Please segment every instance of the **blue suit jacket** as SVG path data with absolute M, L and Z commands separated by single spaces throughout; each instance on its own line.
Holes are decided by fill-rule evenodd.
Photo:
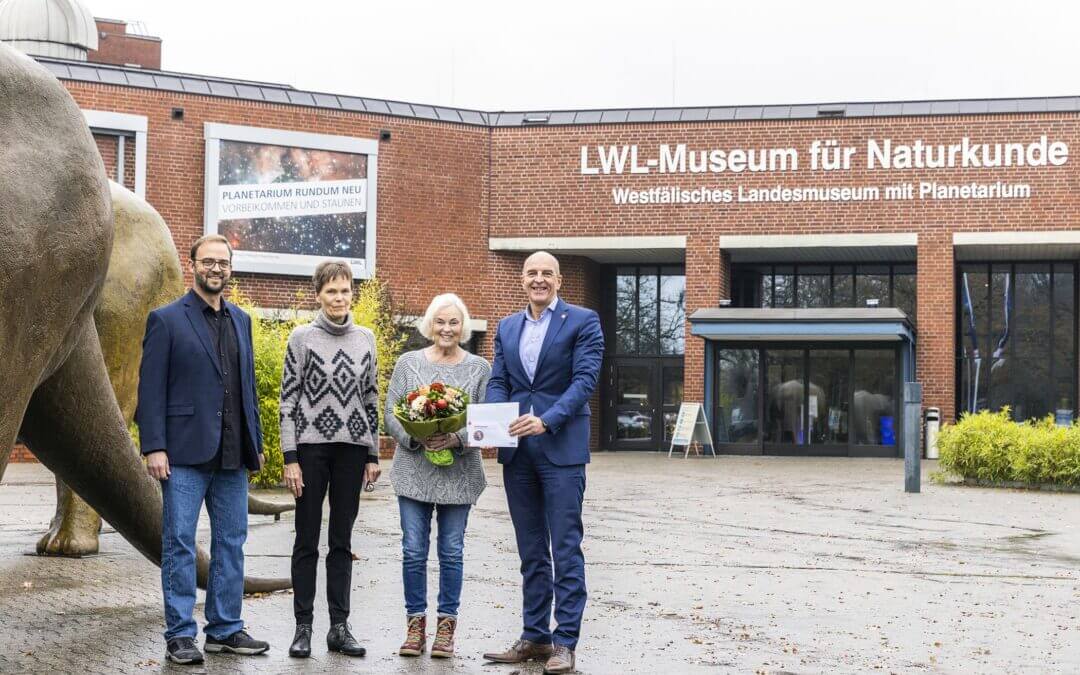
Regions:
M 563 466 L 589 463 L 590 412 L 589 400 L 596 387 L 603 357 L 604 343 L 600 322 L 596 312 L 558 300 L 542 345 L 534 378 L 530 383 L 519 355 L 519 343 L 525 320 L 524 310 L 500 321 L 495 337 L 493 365 L 484 403 L 517 402 L 522 415 L 531 409 L 549 426 L 546 433 L 520 439 L 518 447 L 540 448 L 552 464 Z M 513 460 L 516 448 L 499 448 L 498 461 L 505 464 Z
M 149 313 L 143 344 L 136 415 L 142 453 L 165 449 L 172 465 L 195 465 L 210 461 L 217 453 L 221 441 L 224 385 L 220 359 L 214 350 L 208 326 L 202 312 L 204 302 L 190 290 L 184 297 Z M 258 453 L 262 453 L 262 431 L 257 409 L 251 321 L 244 310 L 223 300 L 230 312 L 237 337 L 245 427 L 250 443 L 245 443 L 244 464 L 253 471 L 259 468 Z

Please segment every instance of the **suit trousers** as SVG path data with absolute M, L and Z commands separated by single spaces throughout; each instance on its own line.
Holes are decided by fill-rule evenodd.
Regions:
M 582 506 L 586 480 L 585 465 L 557 466 L 548 461 L 543 451 L 526 442 L 519 447 L 511 462 L 503 465 L 504 484 L 520 557 L 523 582 L 523 631 L 521 637 L 532 642 L 561 644 L 573 650 L 577 644 L 587 596 L 585 581 L 585 561 L 581 546 L 583 537 Z M 551 631 L 552 601 L 557 628 Z
M 294 545 L 292 554 L 291 573 L 294 591 L 294 613 L 297 624 L 312 624 L 320 539 L 324 501 L 329 491 L 330 509 L 328 531 L 328 553 L 326 559 L 326 590 L 331 624 L 344 623 L 349 616 L 352 566 L 351 535 L 358 511 L 364 469 L 368 454 L 367 447 L 344 443 L 302 444 L 298 446 L 298 459 L 304 485 L 301 497 L 296 500 Z

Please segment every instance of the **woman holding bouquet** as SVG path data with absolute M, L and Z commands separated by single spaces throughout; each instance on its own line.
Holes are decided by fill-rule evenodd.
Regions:
M 324 261 L 317 266 L 313 280 L 319 312 L 312 323 L 298 327 L 290 334 L 282 376 L 280 411 L 280 440 L 284 458 L 285 485 L 296 497 L 295 536 L 291 565 L 296 633 L 288 654 L 294 657 L 310 657 L 318 552 L 324 498 L 329 491 L 328 554 L 326 558 L 326 583 L 331 627 L 327 636 L 328 649 L 352 656 L 363 656 L 367 650 L 358 644 L 348 628 L 352 565 L 351 536 L 363 483 L 378 480 L 378 398 L 375 338 L 370 330 L 354 324 L 350 312 L 353 293 L 353 273 L 345 261 Z
M 385 426 L 397 443 L 390 479 L 398 498 L 402 533 L 402 571 L 407 619 L 407 636 L 398 653 L 407 656 L 419 656 L 426 648 L 427 564 L 432 515 L 436 514 L 438 529 L 439 584 L 437 625 L 430 653 L 434 657 L 452 657 L 463 572 L 462 567 L 464 536 L 468 514 L 486 485 L 479 449 L 465 447 L 466 432 L 438 433 L 423 439 L 412 438 L 393 414 L 397 404 L 413 392 L 445 389 L 452 398 L 462 392 L 472 402 L 482 402 L 491 370 L 487 361 L 460 347 L 470 339 L 469 311 L 455 293 L 434 297 L 418 327 L 420 334 L 434 343 L 426 348 L 405 353 L 396 362 L 386 399 Z M 453 462 L 449 466 L 435 458 L 449 448 Z

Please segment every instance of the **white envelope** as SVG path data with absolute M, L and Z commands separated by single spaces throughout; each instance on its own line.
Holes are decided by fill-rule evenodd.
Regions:
M 518 438 L 510 435 L 509 430 L 510 424 L 519 416 L 519 404 L 512 402 L 507 403 L 468 404 L 466 414 L 467 447 L 518 447 Z

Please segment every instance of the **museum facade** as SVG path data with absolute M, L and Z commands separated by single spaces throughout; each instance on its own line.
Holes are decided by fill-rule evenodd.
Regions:
M 1009 406 L 1017 418 L 1051 415 L 1071 421 L 1077 412 L 1077 262 L 1080 257 L 1078 218 L 1080 98 L 1055 98 L 491 113 L 300 90 L 282 85 L 48 57 L 36 58 L 65 85 L 87 116 L 110 176 L 142 195 L 165 217 L 181 254 L 204 232 L 223 232 L 236 244 L 239 287 L 268 313 L 295 305 L 316 258 L 348 257 L 362 275 L 386 281 L 404 323 L 423 312 L 432 295 L 453 290 L 465 300 L 474 318 L 474 349 L 490 358 L 497 321 L 523 307 L 518 271 L 527 253 L 544 248 L 561 259 L 564 299 L 599 311 L 608 341 L 602 380 L 592 404 L 597 450 L 666 450 L 680 403 L 702 402 L 717 452 L 799 455 L 898 456 L 903 382 L 921 382 L 924 406 L 938 407 L 947 421 L 966 411 Z

